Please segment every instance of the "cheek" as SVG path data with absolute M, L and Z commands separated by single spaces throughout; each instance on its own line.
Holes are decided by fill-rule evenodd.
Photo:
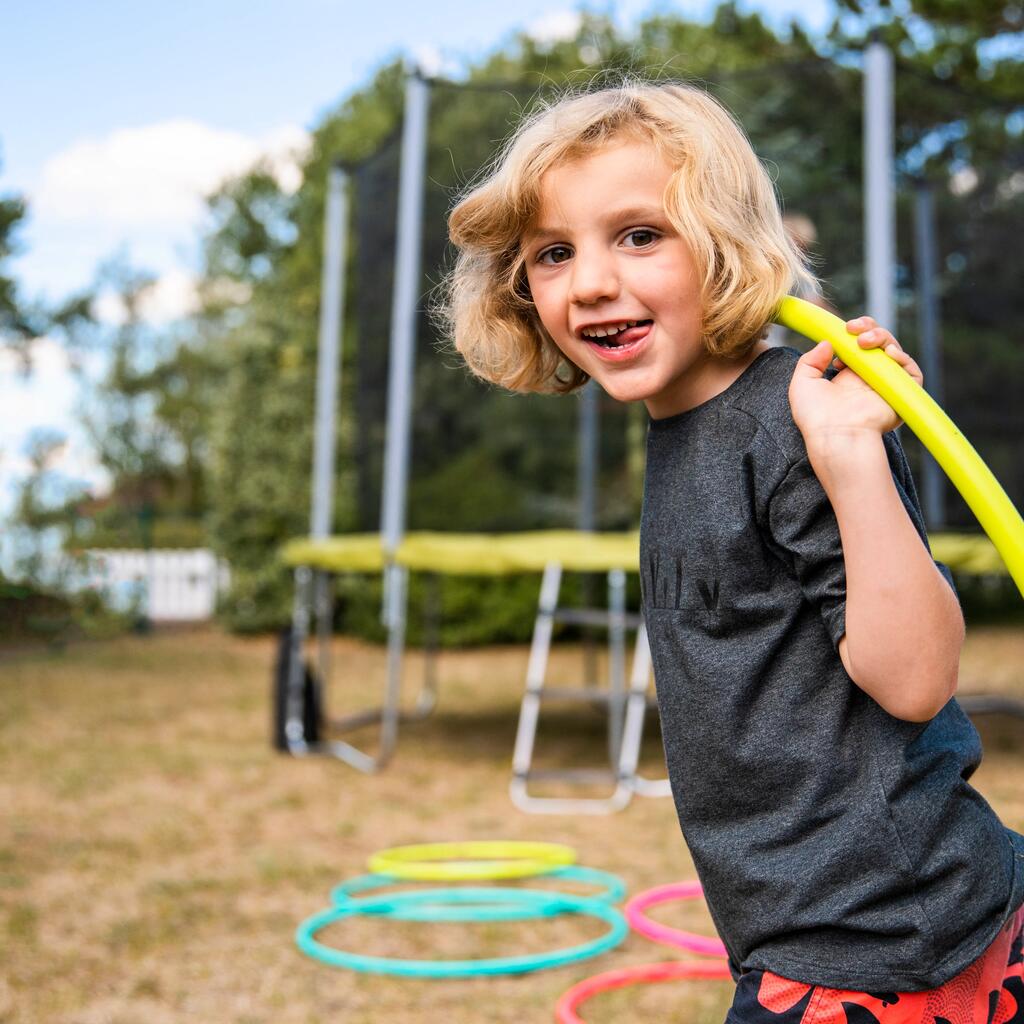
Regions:
M 644 262 L 635 281 L 636 290 L 646 301 L 661 306 L 666 312 L 670 311 L 680 315 L 700 317 L 700 287 L 696 270 L 691 260 L 682 258 L 680 253 L 670 251 L 658 258 Z
M 559 300 L 557 290 L 551 286 L 550 282 L 545 282 L 532 278 L 528 273 L 527 278 L 529 283 L 533 303 L 542 322 L 550 334 L 556 335 L 556 327 L 562 316 L 562 304 Z

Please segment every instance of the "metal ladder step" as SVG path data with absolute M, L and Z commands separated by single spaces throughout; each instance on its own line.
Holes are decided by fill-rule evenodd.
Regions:
M 581 686 L 577 688 L 567 687 L 545 687 L 529 691 L 543 701 L 559 701 L 569 703 L 583 703 L 608 706 L 614 698 L 623 702 L 626 698 L 626 694 L 613 694 L 608 691 Z
M 554 621 L 561 623 L 590 626 L 602 628 L 611 628 L 616 622 L 620 622 L 623 628 L 631 630 L 638 629 L 643 620 L 639 614 L 626 612 L 616 612 L 610 609 L 592 608 L 556 608 L 549 613 Z
M 616 784 L 619 780 L 618 773 L 614 772 L 609 768 L 585 769 L 531 769 L 525 772 L 516 773 L 516 777 L 525 781 L 565 781 L 577 784 L 593 783 L 598 784 Z

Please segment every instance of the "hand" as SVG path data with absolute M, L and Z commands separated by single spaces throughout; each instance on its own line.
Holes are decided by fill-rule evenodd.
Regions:
M 879 435 L 897 428 L 901 421 L 892 408 L 836 356 L 830 343 L 822 342 L 799 360 L 792 379 L 789 396 L 794 418 L 808 447 L 834 447 L 838 442 L 868 434 Z M 846 322 L 847 331 L 857 336 L 857 342 L 862 349 L 881 348 L 907 371 L 918 385 L 923 385 L 923 375 L 916 362 L 907 355 L 890 332 L 878 326 L 872 318 L 865 316 Z M 823 375 L 831 363 L 840 371 L 831 380 L 826 380 Z

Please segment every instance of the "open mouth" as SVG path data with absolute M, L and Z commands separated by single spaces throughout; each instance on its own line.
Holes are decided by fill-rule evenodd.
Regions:
M 585 328 L 580 332 L 584 340 L 604 348 L 618 348 L 632 343 L 642 337 L 646 330 L 654 321 L 648 319 L 629 321 L 589 328 Z

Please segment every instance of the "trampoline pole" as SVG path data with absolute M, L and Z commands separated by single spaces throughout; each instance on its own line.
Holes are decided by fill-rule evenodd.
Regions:
M 895 220 L 893 137 L 894 133 L 893 56 L 888 47 L 876 38 L 872 38 L 864 52 L 864 217 L 867 294 L 866 299 L 867 313 L 892 333 L 897 334 L 896 310 L 894 300 Z
M 389 637 L 386 695 L 381 724 L 381 745 L 377 762 L 382 767 L 392 753 L 397 737 L 406 616 L 407 571 L 393 560 L 405 531 L 415 353 L 416 326 L 421 279 L 421 240 L 427 145 L 429 85 L 415 67 L 407 73 L 403 125 L 394 283 L 389 360 L 387 429 L 382 504 L 382 539 L 387 561 L 384 576 L 384 615 Z
M 318 347 L 311 519 L 311 534 L 314 539 L 326 539 L 331 533 L 335 442 L 335 412 L 341 375 L 340 356 L 340 336 L 343 319 L 344 279 L 347 238 L 347 173 L 336 163 L 329 169 L 324 228 L 324 244 Z
M 599 385 L 592 379 L 580 391 L 578 419 L 577 502 L 577 529 L 582 532 L 593 532 L 596 528 L 596 505 L 599 450 Z M 583 627 L 584 680 L 589 687 L 597 684 L 599 674 L 597 648 L 594 634 L 590 628 Z M 581 583 L 581 596 L 583 608 L 595 607 L 595 580 L 593 574 L 583 573 Z
M 347 248 L 347 193 L 348 175 L 340 164 L 335 163 L 329 168 L 326 194 L 316 390 L 311 521 L 311 535 L 316 541 L 330 537 L 332 524 L 335 448 L 335 417 L 341 374 L 340 346 L 343 317 L 345 263 Z M 327 572 L 316 571 L 313 580 L 313 606 L 315 611 L 319 678 L 325 689 L 330 673 L 330 642 L 333 608 L 331 581 Z
M 383 488 L 382 529 L 384 547 L 389 556 L 394 556 L 405 530 L 416 328 L 421 274 L 421 243 L 426 153 L 429 86 L 416 70 L 407 75 L 403 129 L 394 282 L 389 361 L 387 431 Z
M 932 186 L 924 179 L 916 183 L 914 214 L 915 244 L 915 270 L 920 363 L 923 371 L 927 390 L 940 406 L 945 402 L 942 371 L 939 301 L 936 285 L 937 250 L 935 232 L 935 210 Z M 938 531 L 945 523 L 944 476 L 930 451 L 923 450 L 923 479 L 922 496 L 926 525 L 929 530 Z

